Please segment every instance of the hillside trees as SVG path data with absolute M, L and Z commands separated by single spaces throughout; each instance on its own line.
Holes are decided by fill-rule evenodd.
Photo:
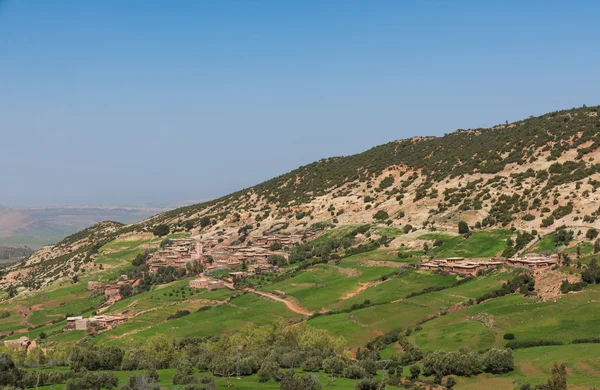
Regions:
M 10 355 L 4 353 L 0 355 L 0 386 L 12 386 L 17 387 L 21 381 L 22 375 L 21 371 L 17 368 Z
M 468 224 L 464 221 L 459 221 L 458 226 L 458 233 L 463 235 L 468 233 L 469 232 L 469 228 Z
M 593 258 L 590 261 L 590 262 L 586 268 L 581 275 L 584 282 L 592 284 L 600 283 L 600 267 L 597 262 L 597 259 Z
M 170 227 L 166 224 L 159 224 L 153 228 L 152 232 L 155 236 L 162 237 L 168 235 L 170 232 Z
M 514 358 L 512 350 L 507 348 L 492 348 L 486 352 L 482 360 L 483 365 L 485 366 L 485 371 L 490 372 L 495 374 L 499 374 L 511 371 L 514 369 Z

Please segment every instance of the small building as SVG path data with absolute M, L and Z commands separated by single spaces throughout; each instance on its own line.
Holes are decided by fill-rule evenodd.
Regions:
M 232 281 L 235 282 L 238 280 L 246 279 L 249 276 L 247 272 L 239 271 L 235 272 L 228 273 Z
M 26 350 L 31 346 L 33 342 L 27 337 L 23 336 L 18 339 L 12 340 L 8 340 L 4 341 L 4 346 L 10 349 L 17 350 Z
M 126 321 L 126 317 L 122 316 L 112 315 L 98 315 L 89 319 L 92 325 L 94 325 L 100 328 L 111 328 L 121 323 Z
M 82 331 L 86 331 L 91 328 L 91 323 L 90 319 L 86 319 L 82 318 L 82 319 L 76 321 L 75 324 L 75 330 Z
M 202 288 L 206 288 L 211 279 L 205 278 L 198 278 L 200 279 L 191 280 L 189 283 L 189 287 L 192 288 L 198 289 Z
M 100 290 L 104 289 L 104 284 L 100 282 L 92 281 L 88 281 L 87 286 L 87 290 L 92 291 Z
M 83 319 L 83 317 L 81 316 L 74 316 L 70 317 L 67 317 L 66 322 L 66 324 L 64 328 L 65 331 L 68 331 L 76 329 L 76 322 Z
M 225 288 L 224 283 L 222 280 L 212 280 L 210 281 L 209 281 L 206 288 L 210 291 L 217 289 Z

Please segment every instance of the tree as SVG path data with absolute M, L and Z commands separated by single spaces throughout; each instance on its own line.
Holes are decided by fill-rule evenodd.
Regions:
M 292 370 L 282 376 L 280 383 L 280 390 L 320 390 L 322 386 L 317 377 L 313 375 L 305 375 L 297 376 Z
M 591 241 L 592 240 L 596 239 L 598 235 L 599 234 L 597 230 L 593 228 L 590 228 L 586 233 L 586 238 Z
M 381 385 L 379 381 L 374 378 L 362 378 L 362 379 L 358 381 L 355 385 L 355 390 L 377 390 L 381 388 Z
M 170 233 L 170 229 L 168 225 L 164 224 L 160 224 L 160 225 L 155 226 L 152 232 L 153 232 L 154 235 L 160 237 L 168 235 Z
M 555 363 L 551 371 L 552 372 L 551 376 L 548 380 L 547 384 L 536 387 L 536 389 L 545 390 L 567 390 L 567 374 L 565 364 L 563 363 L 559 364 Z
M 345 367 L 345 363 L 344 362 L 341 358 L 334 356 L 333 356 L 323 360 L 322 366 L 324 371 L 329 374 L 333 373 L 337 374 L 341 374 L 343 371 Z
M 587 266 L 587 268 L 583 271 L 581 275 L 584 282 L 588 283 L 593 284 L 600 282 L 600 266 L 598 266 L 597 259 L 592 258 Z
M 263 383 L 268 381 L 272 378 L 276 377 L 279 370 L 279 365 L 276 361 L 268 360 L 263 362 L 258 372 L 258 376 L 259 382 Z
M 386 211 L 382 210 L 378 210 L 374 215 L 373 218 L 378 221 L 384 221 L 388 219 L 389 219 L 389 215 Z
M 281 243 L 277 242 L 274 242 L 269 246 L 269 250 L 274 251 L 283 249 Z
M 285 265 L 287 262 L 284 256 L 280 255 L 270 255 L 268 258 L 268 260 L 269 264 L 280 267 Z
M 17 387 L 22 377 L 21 371 L 17 368 L 12 359 L 10 355 L 4 353 L 0 355 L 0 386 L 12 386 Z
M 350 364 L 344 369 L 343 374 L 344 377 L 350 379 L 360 379 L 366 377 L 367 374 L 364 368 L 363 368 L 357 364 Z
M 201 218 L 200 222 L 200 226 L 203 228 L 210 225 L 211 223 L 210 217 L 206 216 L 202 218 Z
M 483 358 L 482 362 L 485 367 L 486 371 L 496 374 L 505 373 L 514 370 L 514 358 L 512 350 L 507 348 L 492 348 L 486 352 Z
M 466 234 L 469 232 L 469 228 L 468 224 L 464 221 L 459 221 L 458 226 L 458 233 L 461 234 Z
M 193 221 L 189 220 L 184 223 L 184 228 L 188 231 L 189 231 L 193 229 L 194 225 Z
M 409 369 L 409 370 L 411 374 L 411 380 L 417 380 L 421 372 L 421 368 L 417 365 L 412 365 Z

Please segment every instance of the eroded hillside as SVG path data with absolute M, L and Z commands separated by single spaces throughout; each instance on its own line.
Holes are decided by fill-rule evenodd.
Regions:
M 26 285 L 39 286 L 60 278 L 71 277 L 92 260 L 95 247 L 119 236 L 150 232 L 158 225 L 167 224 L 171 232 L 189 232 L 195 237 L 235 240 L 277 232 L 310 233 L 341 225 L 376 222 L 397 227 L 410 226 L 432 230 L 452 229 L 460 219 L 466 221 L 475 229 L 509 227 L 546 234 L 563 225 L 580 228 L 600 227 L 596 219 L 600 211 L 600 202 L 596 190 L 600 185 L 600 121 L 597 107 L 583 107 L 551 113 L 487 129 L 459 130 L 441 137 L 421 137 L 391 142 L 356 155 L 321 160 L 255 186 L 212 201 L 166 212 L 134 225 L 101 224 L 70 237 L 59 244 L 39 250 L 25 262 L 10 268 L 2 283 L 19 281 Z

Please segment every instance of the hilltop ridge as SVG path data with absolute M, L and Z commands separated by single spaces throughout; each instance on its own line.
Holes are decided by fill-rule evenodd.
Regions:
M 183 207 L 156 215 L 140 223 L 123 226 L 111 226 L 109 235 L 99 241 L 115 238 L 120 235 L 149 233 L 159 224 L 167 224 L 172 232 L 189 232 L 194 236 L 207 238 L 253 236 L 268 232 L 301 233 L 350 224 L 378 222 L 392 226 L 407 226 L 432 230 L 453 228 L 459 220 L 464 220 L 474 228 L 511 227 L 547 234 L 559 226 L 600 227 L 596 220 L 600 209 L 600 199 L 595 191 L 600 185 L 600 131 L 599 106 L 583 107 L 549 113 L 485 129 L 459 130 L 440 137 L 416 137 L 387 143 L 347 157 L 331 157 L 306 165 L 257 185 L 208 202 Z M 41 250 L 24 263 L 28 268 L 32 264 L 50 261 L 58 264 L 57 258 L 70 264 L 67 269 L 75 269 L 75 264 L 92 255 L 94 245 L 76 243 L 71 239 Z M 87 237 L 85 230 L 72 237 Z M 56 266 L 54 276 L 58 277 L 60 267 Z

